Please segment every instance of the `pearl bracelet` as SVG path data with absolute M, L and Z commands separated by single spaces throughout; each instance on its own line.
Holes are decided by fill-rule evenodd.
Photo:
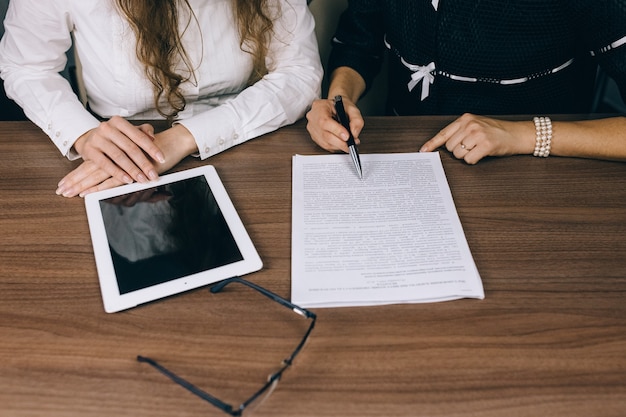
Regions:
M 552 136 L 552 123 L 550 117 L 536 117 L 535 116 L 533 120 L 536 128 L 536 142 L 534 151 L 533 155 L 537 157 L 548 157 L 550 153 L 551 144 Z

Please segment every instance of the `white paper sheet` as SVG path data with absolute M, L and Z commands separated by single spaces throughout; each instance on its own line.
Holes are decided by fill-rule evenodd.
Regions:
M 292 188 L 292 302 L 305 307 L 335 307 L 442 301 L 461 298 L 484 298 L 484 291 L 461 225 L 438 153 L 404 153 L 400 154 L 362 154 L 363 180 L 359 179 L 348 155 L 293 156 Z

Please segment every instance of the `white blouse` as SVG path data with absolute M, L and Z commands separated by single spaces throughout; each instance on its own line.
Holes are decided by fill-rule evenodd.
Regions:
M 5 34 L 0 43 L 0 74 L 5 81 L 6 94 L 21 106 L 29 118 L 47 133 L 62 153 L 71 158 L 70 150 L 77 138 L 87 131 L 99 125 L 98 119 L 85 109 L 67 81 L 59 73 L 66 65 L 66 53 L 73 43 L 80 63 L 89 106 L 95 113 L 104 118 L 118 115 L 128 119 L 163 119 L 153 108 L 153 89 L 136 57 L 134 34 L 125 18 L 119 13 L 113 0 L 11 0 L 5 21 Z M 189 0 L 196 18 L 180 15 L 183 44 L 192 62 L 194 73 L 182 87 L 188 105 L 179 115 L 179 122 L 187 128 L 195 138 L 201 158 L 206 158 L 233 146 L 296 121 L 302 117 L 312 101 L 320 95 L 322 71 L 314 29 L 314 20 L 304 0 L 277 0 L 280 6 L 280 17 L 274 24 L 274 33 L 266 60 L 269 73 L 261 80 L 246 89 L 246 84 L 252 68 L 251 55 L 241 50 L 234 15 L 232 0 Z

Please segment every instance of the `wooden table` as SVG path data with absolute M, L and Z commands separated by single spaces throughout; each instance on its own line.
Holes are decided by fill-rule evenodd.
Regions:
M 545 159 L 522 156 L 484 160 L 474 167 L 452 158 L 444 150 L 442 158 L 457 208 L 487 294 L 484 300 L 461 300 L 442 303 L 314 310 L 319 317 L 311 339 L 270 398 L 254 414 L 260 416 L 457 416 L 568 416 L 626 416 L 626 163 L 552 157 Z M 274 312 L 271 302 L 236 284 L 217 295 L 202 289 L 119 313 L 106 314 L 102 306 L 83 200 L 55 196 L 56 183 L 76 164 L 65 160 L 38 129 L 28 122 L 2 122 L 0 126 L 0 416 L 219 416 L 223 413 L 174 384 L 147 365 L 136 362 L 136 354 L 152 356 L 212 394 L 237 404 L 262 385 L 264 377 L 291 351 L 300 335 Z M 290 294 L 291 155 L 324 153 L 308 138 L 303 121 L 211 158 L 265 263 L 264 269 L 246 278 L 288 298 Z M 362 138 L 361 153 L 414 151 L 451 119 L 435 118 L 369 118 Z M 176 170 L 204 163 L 189 157 Z

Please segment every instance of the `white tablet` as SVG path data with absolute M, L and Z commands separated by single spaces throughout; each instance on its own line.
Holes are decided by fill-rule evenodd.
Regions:
M 111 313 L 126 309 L 235 276 L 240 276 L 262 269 L 262 262 L 213 165 L 196 168 L 161 176 L 159 180 L 145 184 L 135 183 L 89 194 L 84 198 L 105 311 Z

